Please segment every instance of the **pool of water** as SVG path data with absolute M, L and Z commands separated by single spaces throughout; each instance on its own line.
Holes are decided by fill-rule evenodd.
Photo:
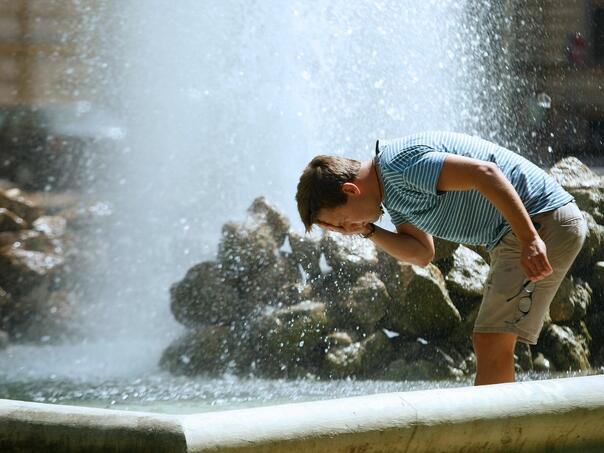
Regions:
M 40 347 L 13 345 L 0 353 L 0 398 L 58 404 L 175 414 L 194 413 L 348 397 L 382 393 L 456 387 L 472 385 L 471 377 L 458 381 L 404 381 L 400 382 L 350 379 L 340 380 L 321 380 L 311 377 L 294 380 L 242 377 L 226 374 L 218 378 L 173 376 L 157 369 L 157 353 L 163 343 L 158 341 L 153 349 L 154 341 L 141 341 L 141 347 L 125 347 L 119 342 L 113 344 L 103 343 Z M 575 376 L 581 373 L 526 373 L 518 376 L 519 381 Z M 108 356 L 103 356 L 102 351 L 114 351 Z

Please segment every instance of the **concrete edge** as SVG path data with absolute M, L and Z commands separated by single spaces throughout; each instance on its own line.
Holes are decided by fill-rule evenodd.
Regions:
M 85 452 L 187 452 L 186 441 L 180 421 L 180 417 L 150 413 L 123 411 L 73 406 L 47 404 L 9 400 L 0 400 L 0 451 L 5 452 L 21 451 L 68 452 L 78 451 Z
M 45 451 L 186 452 L 312 452 L 316 453 L 373 452 L 473 452 L 494 451 L 517 452 L 604 451 L 604 376 L 583 377 L 487 386 L 381 394 L 340 399 L 187 415 L 170 415 L 0 400 L 0 451 Z

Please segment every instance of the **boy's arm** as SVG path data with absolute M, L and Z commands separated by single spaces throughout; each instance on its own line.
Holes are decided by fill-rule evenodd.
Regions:
M 552 273 L 552 269 L 547 257 L 545 245 L 539 236 L 518 194 L 512 185 L 494 163 L 487 162 L 456 155 L 447 155 L 443 164 L 437 185 L 437 190 L 442 191 L 471 190 L 477 190 L 497 208 L 508 222 L 522 246 L 521 264 L 530 280 L 537 281 Z
M 386 230 L 375 225 L 375 230 L 369 239 L 387 253 L 399 260 L 424 267 L 430 263 L 434 255 L 434 245 L 432 236 L 422 231 L 410 224 L 402 224 L 397 226 L 397 233 Z M 319 220 L 318 224 L 322 227 L 345 235 L 356 234 L 365 234 L 369 232 L 365 226 L 361 227 L 357 230 L 346 230 L 340 227 L 322 223 Z
M 402 224 L 397 226 L 397 233 L 392 232 L 375 226 L 375 232 L 370 238 L 376 245 L 392 256 L 402 261 L 424 267 L 428 265 L 434 256 L 434 245 L 432 236 L 422 231 L 410 224 Z

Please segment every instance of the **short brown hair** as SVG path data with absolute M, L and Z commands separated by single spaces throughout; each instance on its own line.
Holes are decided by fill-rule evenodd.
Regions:
M 307 232 L 311 230 L 321 209 L 331 209 L 346 203 L 347 199 L 346 195 L 342 190 L 342 185 L 347 182 L 351 182 L 357 178 L 361 165 L 359 161 L 342 157 L 320 155 L 313 158 L 304 170 L 300 178 L 297 188 L 296 199 L 299 213 Z

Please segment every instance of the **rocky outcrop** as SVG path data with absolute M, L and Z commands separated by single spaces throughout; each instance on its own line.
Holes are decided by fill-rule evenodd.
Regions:
M 344 297 L 334 299 L 328 305 L 328 313 L 330 318 L 334 324 L 341 328 L 361 330 L 363 332 L 371 332 L 375 331 L 378 324 L 384 317 L 390 303 L 390 297 L 383 282 L 379 278 L 375 272 L 368 272 L 360 277 L 348 292 L 344 293 Z
M 472 352 L 471 335 L 489 270 L 489 256 L 483 247 L 472 247 L 436 240 L 435 264 L 422 267 L 399 262 L 374 246 L 372 242 L 357 237 L 326 233 L 320 237 L 300 234 L 289 230 L 289 221 L 262 197 L 253 202 L 244 221 L 224 225 L 216 260 L 195 265 L 171 290 L 171 303 L 175 318 L 190 330 L 165 351 L 161 365 L 172 372 L 188 374 L 219 373 L 225 370 L 271 377 L 297 377 L 309 374 L 329 378 L 349 377 L 389 379 L 458 379 L 475 372 L 475 358 Z M 584 370 L 604 362 L 604 229 L 600 224 L 603 207 L 599 197 L 588 192 L 602 193 L 602 181 L 576 160 L 563 160 L 552 169 L 552 174 L 575 196 L 589 223 L 589 235 L 581 252 L 554 300 L 539 342 L 536 346 L 518 345 L 515 355 L 517 371 Z
M 312 280 L 318 278 L 322 273 L 320 264 L 321 254 L 321 249 L 320 240 L 309 235 L 303 236 L 293 231 L 290 231 L 288 236 L 291 249 L 292 249 L 292 258 L 301 268 L 304 273 L 305 279 L 310 279 Z
M 323 360 L 323 374 L 331 378 L 339 378 L 351 376 L 362 377 L 370 377 L 376 375 L 376 371 L 382 368 L 384 364 L 389 362 L 394 352 L 393 347 L 388 338 L 383 332 L 375 332 L 368 337 L 360 341 L 356 341 L 346 345 L 329 348 Z
M 326 263 L 332 268 L 340 280 L 353 282 L 359 276 L 376 268 L 378 261 L 378 252 L 374 245 L 369 241 L 364 241 L 354 236 L 347 236 L 331 232 L 326 232 L 321 241 L 321 249 L 326 259 Z
M 592 291 L 589 285 L 584 282 L 576 282 L 574 278 L 571 276 L 564 279 L 550 307 L 550 317 L 552 322 L 559 323 L 578 321 L 585 318 L 589 306 L 591 302 Z
M 551 168 L 550 172 L 554 179 L 572 195 L 574 196 L 577 203 L 581 210 L 588 212 L 595 220 L 598 224 L 604 224 L 604 185 L 601 178 L 578 159 L 574 157 L 567 157 L 558 162 Z
M 586 370 L 590 367 L 589 358 L 589 352 L 587 347 L 585 338 L 573 331 L 570 327 L 551 324 L 545 331 L 543 335 L 543 348 L 546 353 L 546 356 L 550 357 L 553 362 L 556 369 L 561 370 Z
M 445 281 L 453 302 L 464 314 L 468 313 L 481 302 L 485 284 L 489 270 L 489 266 L 479 254 L 463 246 L 459 246 L 452 255 L 451 260 L 451 268 L 445 277 Z
M 1 337 L 0 346 L 12 341 L 24 341 L 39 342 L 57 341 L 71 334 L 74 329 L 73 323 L 75 299 L 68 289 L 73 279 L 67 266 L 73 255 L 73 251 L 70 247 L 66 219 L 44 205 L 33 200 L 37 197 L 12 188 L 0 192 L 0 331 Z M 44 199 L 49 200 L 48 194 Z
M 319 362 L 325 348 L 325 338 L 327 334 L 328 323 L 324 303 L 312 301 L 305 301 L 289 307 L 273 309 L 269 308 L 255 320 L 251 322 L 249 330 L 245 336 L 248 347 L 245 354 L 239 359 L 239 366 L 253 365 L 254 369 L 262 375 L 270 377 L 278 377 L 282 376 L 291 377 L 304 376 L 308 371 L 317 372 L 316 366 Z
M 203 262 L 190 269 L 182 280 L 172 286 L 170 290 L 171 298 L 171 309 L 176 320 L 188 327 L 194 328 L 212 324 L 231 323 L 241 317 L 247 316 L 253 307 L 244 303 L 240 298 L 237 290 L 227 282 L 220 265 L 214 262 Z
M 211 373 L 220 373 L 226 371 L 229 364 L 229 358 L 233 344 L 233 334 L 228 326 L 215 325 L 189 331 L 182 337 L 169 346 L 164 352 L 160 361 L 160 366 L 174 374 L 181 375 L 194 375 L 199 373 L 200 368 Z
M 571 268 L 571 274 L 582 275 L 586 275 L 590 273 L 595 265 L 596 262 L 604 259 L 604 226 L 598 224 L 588 212 L 582 212 L 587 222 L 588 228 L 587 235 L 583 246 Z
M 461 317 L 457 309 L 452 302 L 448 293 L 442 273 L 435 265 L 431 264 L 424 268 L 417 266 L 400 263 L 399 271 L 390 278 L 389 291 L 394 301 L 389 307 L 387 324 L 389 328 L 399 332 L 404 332 L 414 336 L 422 336 L 427 338 L 446 337 L 457 327 L 461 324 Z

